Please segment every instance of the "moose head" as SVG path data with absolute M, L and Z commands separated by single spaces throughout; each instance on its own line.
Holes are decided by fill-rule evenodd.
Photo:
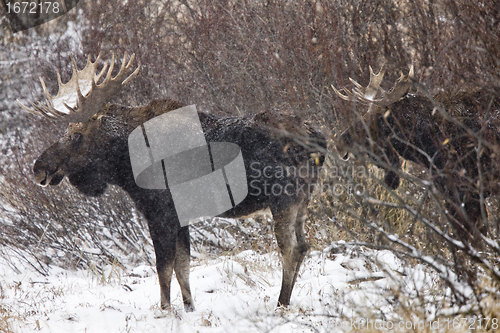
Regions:
M 399 177 L 391 167 L 399 167 L 399 157 L 393 145 L 389 142 L 392 135 L 392 128 L 387 120 L 391 111 L 390 107 L 406 95 L 411 87 L 414 74 L 412 67 L 408 75 L 401 74 L 389 91 L 385 91 L 380 85 L 383 80 L 385 72 L 385 63 L 377 75 L 370 66 L 370 80 L 368 86 L 364 88 L 362 85 L 350 78 L 354 88 L 350 91 L 344 88 L 338 90 L 332 85 L 334 92 L 342 99 L 351 102 L 359 103 L 363 105 L 368 105 L 368 111 L 362 115 L 358 113 L 357 109 L 352 110 L 355 112 L 354 117 L 347 120 L 352 124 L 339 136 L 337 148 L 342 156 L 347 157 L 347 148 L 358 145 L 368 148 L 372 153 L 371 157 L 383 164 L 388 166 L 385 178 L 385 183 L 389 186 L 394 189 L 398 187 L 400 182 Z
M 106 188 L 109 179 L 103 179 L 103 171 L 111 167 L 112 160 L 107 159 L 106 152 L 115 140 L 123 136 L 130 126 L 123 123 L 118 126 L 117 119 L 108 115 L 119 111 L 117 106 L 107 105 L 109 98 L 120 91 L 124 85 L 131 81 L 138 73 L 140 65 L 132 72 L 132 63 L 134 59 L 133 54 L 128 61 L 125 53 L 120 71 L 113 77 L 114 59 L 113 54 L 109 67 L 107 61 L 99 73 L 95 74 L 101 55 L 92 63 L 89 57 L 84 70 L 78 70 L 73 55 L 71 59 L 73 68 L 73 73 L 69 82 L 63 85 L 59 72 L 57 72 L 59 90 L 56 96 L 52 96 L 47 90 L 44 80 L 39 78 L 45 95 L 45 103 L 31 103 L 32 108 L 27 107 L 18 101 L 19 105 L 24 109 L 34 114 L 53 120 L 69 123 L 64 136 L 45 151 L 36 161 L 33 168 L 35 180 L 40 186 L 58 185 L 66 175 L 73 186 L 86 195 L 97 196 L 102 194 Z M 104 75 L 104 80 L 97 84 Z

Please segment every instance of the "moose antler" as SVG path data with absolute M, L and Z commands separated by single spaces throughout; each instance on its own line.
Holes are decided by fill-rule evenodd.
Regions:
M 412 84 L 414 75 L 413 66 L 410 67 L 409 75 L 402 74 L 395 82 L 392 88 L 387 92 L 380 87 L 385 71 L 385 64 L 384 64 L 378 74 L 374 74 L 372 67 L 369 67 L 370 73 L 370 80 L 368 85 L 366 88 L 351 78 L 350 79 L 354 86 L 351 92 L 345 88 L 338 90 L 332 85 L 332 88 L 337 96 L 347 101 L 357 101 L 366 104 L 374 104 L 380 107 L 385 107 L 390 105 L 398 100 L 402 97 L 405 96 Z M 382 96 L 379 98 L 376 96 Z
M 42 78 L 40 79 L 45 96 L 45 104 L 39 102 L 31 104 L 33 108 L 29 108 L 17 100 L 18 104 L 27 111 L 47 118 L 73 122 L 85 121 L 102 109 L 103 106 L 108 102 L 109 98 L 115 94 L 134 77 L 139 73 L 140 65 L 129 75 L 135 55 L 133 53 L 127 63 L 127 53 L 125 52 L 120 70 L 116 76 L 112 79 L 112 73 L 114 66 L 114 52 L 108 70 L 108 61 L 106 61 L 104 66 L 98 75 L 96 74 L 97 64 L 101 57 L 101 52 L 93 63 L 91 62 L 89 54 L 86 66 L 82 71 L 78 70 L 73 55 L 71 57 L 73 72 L 70 81 L 65 84 L 62 83 L 59 71 L 57 73 L 59 90 L 56 96 L 50 95 Z M 97 83 L 106 72 L 106 77 L 102 83 L 98 84 Z

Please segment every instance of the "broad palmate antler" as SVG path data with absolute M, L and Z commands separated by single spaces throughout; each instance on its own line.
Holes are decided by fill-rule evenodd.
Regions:
M 87 120 L 103 108 L 111 97 L 120 91 L 124 85 L 131 81 L 131 79 L 137 75 L 140 68 L 140 65 L 130 74 L 135 54 L 132 54 L 127 63 L 127 53 L 125 52 L 120 70 L 116 76 L 112 79 L 112 73 L 114 66 L 114 53 L 108 69 L 108 61 L 105 62 L 104 66 L 100 72 L 96 74 L 97 66 L 102 54 L 99 54 L 95 62 L 91 62 L 89 54 L 85 68 L 81 71 L 77 69 L 74 57 L 71 55 L 73 71 L 71 79 L 66 84 L 62 83 L 59 71 L 57 71 L 58 84 L 59 88 L 57 95 L 53 97 L 47 90 L 45 83 L 41 77 L 40 78 L 45 97 L 45 103 L 37 102 L 37 104 L 31 103 L 32 108 L 25 106 L 18 99 L 17 102 L 22 108 L 36 115 L 43 116 L 50 119 L 55 119 L 70 122 L 82 122 Z M 97 83 L 105 73 L 106 76 L 102 83 L 98 84 Z
M 385 71 L 385 64 L 384 64 L 378 74 L 374 74 L 373 69 L 369 66 L 370 74 L 370 80 L 368 86 L 364 87 L 360 84 L 351 78 L 350 79 L 354 86 L 351 91 L 344 88 L 337 90 L 332 84 L 332 88 L 337 96 L 347 101 L 355 101 L 370 105 L 374 105 L 383 108 L 392 104 L 405 96 L 412 85 L 414 75 L 413 66 L 410 67 L 410 70 L 408 75 L 401 74 L 389 91 L 386 91 L 380 87 Z

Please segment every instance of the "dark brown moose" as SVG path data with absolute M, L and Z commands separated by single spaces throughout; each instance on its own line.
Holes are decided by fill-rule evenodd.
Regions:
M 101 196 L 109 184 L 120 186 L 130 195 L 138 210 L 142 212 L 147 220 L 154 246 L 161 293 L 161 308 L 170 309 L 170 287 L 173 270 L 180 285 L 186 312 L 194 309 L 189 281 L 190 263 L 190 240 L 188 227 L 180 227 L 170 190 L 151 190 L 138 187 L 134 181 L 128 148 L 127 139 L 132 130 L 156 116 L 183 107 L 180 103 L 169 99 L 153 101 L 144 106 L 134 107 L 109 104 L 108 100 L 138 73 L 139 68 L 132 70 L 133 54 L 128 63 L 126 53 L 119 73 L 112 77 L 114 56 L 108 71 L 107 65 L 96 75 L 99 58 L 93 63 L 89 59 L 85 68 L 79 72 L 73 59 L 73 75 L 69 83 L 63 84 L 58 73 L 59 89 L 57 96 L 51 96 L 41 79 L 46 98 L 46 103 L 32 104 L 32 108 L 20 105 L 34 114 L 57 120 L 70 121 L 64 136 L 44 151 L 36 161 L 33 170 L 36 182 L 42 186 L 57 185 L 65 178 L 81 192 L 90 196 Z M 263 112 L 253 117 L 220 117 L 204 112 L 198 112 L 207 142 L 233 142 L 241 148 L 249 184 L 249 194 L 241 203 L 221 216 L 228 217 L 240 217 L 269 207 L 274 219 L 274 231 L 281 254 L 283 270 L 282 286 L 277 306 L 287 306 L 302 262 L 308 250 L 303 229 L 311 186 L 316 180 L 318 169 L 324 160 L 321 152 L 326 146 L 324 138 L 297 117 L 289 114 L 275 114 Z M 308 175 L 299 177 L 298 173 L 263 172 L 265 167 L 266 171 L 305 166 L 311 171 Z M 274 192 L 269 186 L 274 184 Z
M 363 152 L 369 155 L 371 160 L 386 170 L 384 182 L 394 190 L 399 186 L 400 157 L 425 167 L 440 194 L 446 199 L 446 208 L 456 237 L 462 241 L 480 240 L 482 234 L 487 232 L 484 222 L 486 211 L 484 198 L 497 191 L 500 178 L 497 171 L 498 165 L 493 161 L 498 161 L 500 137 L 498 130 L 498 120 L 500 109 L 500 90 L 491 88 L 461 89 L 432 96 L 423 93 L 411 94 L 410 89 L 420 87 L 413 79 L 413 67 L 407 75 L 401 75 L 390 90 L 386 91 L 380 87 L 384 74 L 385 65 L 377 75 L 370 67 L 370 80 L 368 86 L 364 87 L 352 79 L 353 90 L 332 88 L 340 98 L 353 102 L 353 116 L 348 129 L 339 136 L 338 145 L 341 153 L 348 147 L 353 151 Z M 362 115 L 358 113 L 356 105 L 368 105 L 368 111 Z M 352 150 L 356 145 L 359 149 Z

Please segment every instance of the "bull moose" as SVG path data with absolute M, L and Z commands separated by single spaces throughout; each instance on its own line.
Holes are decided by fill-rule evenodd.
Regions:
M 358 152 L 365 151 L 376 164 L 386 170 L 384 181 L 390 188 L 396 189 L 401 181 L 398 175 L 401 164 L 400 157 L 425 167 L 429 172 L 436 188 L 446 200 L 446 205 L 454 232 L 457 238 L 466 242 L 480 239 L 480 233 L 485 234 L 487 230 L 483 222 L 486 210 L 484 198 L 498 191 L 498 182 L 500 178 L 494 162 L 498 160 L 500 137 L 498 130 L 498 118 L 500 110 L 500 90 L 492 88 L 461 88 L 431 96 L 421 91 L 414 94 L 409 91 L 420 86 L 414 81 L 413 66 L 407 75 L 401 74 L 390 90 L 386 91 L 380 87 L 385 71 L 385 64 L 376 75 L 370 66 L 370 83 L 365 87 L 351 79 L 354 87 L 350 91 L 345 88 L 338 90 L 332 86 L 337 96 L 347 101 L 368 105 L 368 111 L 363 115 L 358 114 L 347 130 L 338 137 L 338 145 L 341 153 L 348 147 L 358 146 Z
M 43 152 L 36 161 L 33 168 L 35 180 L 40 186 L 57 185 L 66 177 L 72 185 L 85 195 L 101 196 L 109 184 L 117 185 L 127 192 L 147 220 L 156 255 L 156 266 L 159 279 L 162 309 L 170 309 L 170 287 L 173 270 L 179 282 L 186 311 L 194 310 L 189 281 L 190 263 L 190 246 L 189 227 L 180 227 L 170 190 L 152 190 L 139 187 L 134 180 L 127 142 L 129 134 L 137 127 L 154 117 L 182 107 L 180 103 L 169 99 L 153 101 L 144 106 L 132 107 L 107 103 L 115 94 L 138 73 L 140 66 L 132 71 L 133 54 L 128 61 L 126 53 L 119 71 L 113 78 L 114 54 L 108 70 L 108 61 L 97 74 L 100 55 L 91 63 L 90 56 L 84 69 L 79 71 L 72 56 L 73 75 L 69 82 L 63 85 L 58 71 L 58 94 L 52 97 L 41 78 L 41 82 L 45 96 L 45 103 L 31 103 L 31 108 L 19 103 L 24 109 L 37 115 L 69 123 L 65 135 Z M 237 144 L 241 149 L 248 179 L 253 189 L 241 203 L 220 216 L 227 217 L 240 217 L 269 207 L 274 220 L 274 231 L 281 254 L 283 274 L 278 306 L 287 306 L 302 262 L 308 250 L 303 229 L 311 186 L 303 186 L 315 182 L 319 172 L 311 170 L 320 168 L 323 161 L 322 152 L 326 146 L 324 137 L 296 116 L 285 113 L 262 112 L 252 117 L 220 117 L 204 112 L 198 113 L 207 142 L 229 142 Z M 265 172 L 263 171 L 305 166 L 312 171 L 306 175 L 289 172 Z M 284 187 L 290 184 L 298 185 L 295 191 L 269 191 L 268 184 Z

